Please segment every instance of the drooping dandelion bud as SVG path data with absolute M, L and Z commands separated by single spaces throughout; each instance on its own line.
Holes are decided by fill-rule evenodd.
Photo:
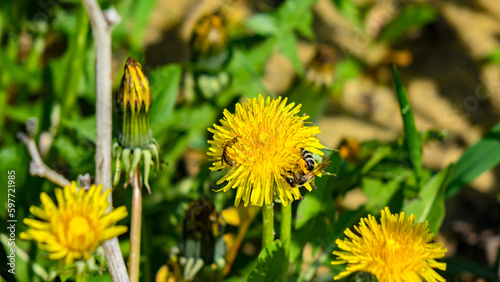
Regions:
M 306 69 L 304 77 L 299 77 L 296 81 L 292 90 L 289 95 L 290 100 L 302 104 L 302 109 L 306 114 L 310 116 L 312 122 L 317 121 L 327 104 L 327 100 L 333 84 L 335 75 L 335 70 L 336 54 L 333 48 L 326 46 L 319 46 L 312 60 L 306 65 Z
M 306 80 L 312 83 L 317 87 L 330 87 L 333 83 L 335 72 L 335 66 L 336 54 L 334 49 L 326 46 L 320 46 L 317 50 L 315 55 L 311 62 L 306 66 Z
M 228 56 L 228 52 L 227 48 L 228 38 L 226 30 L 224 26 L 222 18 L 217 14 L 210 14 L 202 17 L 196 24 L 193 30 L 193 33 L 190 44 L 194 61 L 205 60 L 205 59 L 210 60 L 214 67 L 219 66 L 227 60 Z
M 225 244 L 222 236 L 224 225 L 221 217 L 215 208 L 214 204 L 205 197 L 199 200 L 191 202 L 189 207 L 184 216 L 183 231 L 183 241 L 181 249 L 181 255 L 186 258 L 184 269 L 184 273 L 192 273 L 188 276 L 194 275 L 198 272 L 195 266 L 199 265 L 199 271 L 203 267 L 207 268 L 213 275 L 221 274 L 225 264 L 224 256 L 225 254 Z M 187 280 L 191 280 L 192 277 L 183 277 Z M 203 262 L 201 265 L 199 261 Z
M 221 281 L 225 262 L 226 248 L 223 229 L 224 227 L 224 222 L 221 215 L 217 212 L 213 203 L 208 198 L 203 198 L 196 201 L 191 202 L 185 213 L 183 223 L 183 232 L 182 241 L 178 248 L 175 247 L 170 250 L 170 256 L 166 264 L 157 272 L 157 281 Z
M 149 111 L 152 103 L 152 98 L 148 81 L 142 70 L 140 63 L 129 57 L 125 65 L 119 92 L 117 93 L 116 100 L 118 119 L 118 129 L 117 136 L 118 142 L 113 145 L 113 153 L 116 160 L 116 166 L 114 180 L 114 185 L 118 185 L 122 164 L 127 174 L 128 178 L 125 184 L 126 187 L 136 168 L 143 160 L 144 171 L 143 180 L 150 194 L 150 189 L 148 181 L 151 166 L 154 166 L 155 170 L 159 167 L 159 146 L 154 138 L 150 125 Z
M 231 57 L 231 50 L 228 45 L 228 38 L 227 31 L 222 18 L 218 13 L 202 16 L 195 25 L 193 29 L 190 44 L 192 54 L 191 65 L 191 70 L 186 73 L 184 80 L 184 97 L 186 101 L 191 102 L 198 96 L 208 99 L 213 97 L 227 87 L 230 80 L 230 76 L 224 69 Z

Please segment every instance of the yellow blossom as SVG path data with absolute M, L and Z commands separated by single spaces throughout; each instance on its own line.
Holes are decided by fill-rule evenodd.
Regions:
M 375 275 L 379 281 L 446 281 L 434 269 L 446 270 L 446 264 L 435 260 L 443 257 L 447 249 L 443 247 L 441 243 L 430 243 L 436 237 L 428 230 L 428 222 L 422 223 L 415 223 L 415 215 L 405 216 L 404 212 L 392 215 L 387 207 L 382 211 L 381 224 L 377 223 L 376 219 L 370 215 L 366 218 L 362 218 L 358 226 L 354 226 L 356 233 L 347 228 L 345 233 L 348 238 L 343 240 L 337 239 L 336 243 L 342 251 L 333 251 L 334 255 L 338 256 L 336 261 L 332 261 L 332 264 L 341 264 L 348 263 L 345 271 L 333 278 L 337 280 L 347 276 L 352 273 L 359 271 L 369 272 Z
M 224 118 L 220 120 L 221 125 L 215 125 L 208 130 L 214 134 L 213 139 L 208 141 L 211 145 L 208 154 L 213 162 L 212 171 L 228 168 L 227 173 L 216 183 L 219 185 L 227 180 L 227 184 L 219 190 L 226 191 L 237 188 L 235 207 L 242 199 L 246 207 L 249 203 L 259 206 L 272 204 L 275 194 L 285 206 L 290 202 L 301 198 L 298 185 L 292 188 L 285 180 L 286 171 L 297 172 L 302 159 L 301 150 L 305 149 L 313 153 L 324 155 L 319 149 L 324 148 L 315 136 L 321 132 L 317 126 L 307 126 L 305 121 L 309 116 L 298 116 L 301 105 L 295 106 L 294 102 L 287 105 L 287 99 L 272 99 L 268 97 L 265 101 L 260 94 L 258 98 L 248 99 L 247 103 L 236 104 L 235 114 L 224 109 Z M 309 180 L 304 186 L 310 191 L 312 190 Z
M 32 206 L 29 211 L 41 220 L 26 218 L 22 221 L 31 228 L 20 234 L 21 239 L 37 241 L 40 248 L 49 252 L 49 258 L 54 260 L 65 259 L 65 264 L 70 264 L 75 260 L 83 258 L 88 261 L 91 257 L 91 253 L 95 251 L 100 244 L 127 231 L 127 226 L 112 226 L 117 222 L 127 216 L 127 211 L 125 205 L 105 214 L 108 207 L 107 197 L 110 192 L 109 188 L 102 194 L 102 185 L 96 186 L 92 185 L 88 191 L 77 189 L 76 183 L 72 182 L 70 186 L 55 190 L 58 206 L 53 202 L 47 194 L 43 192 L 40 196 L 42 207 Z

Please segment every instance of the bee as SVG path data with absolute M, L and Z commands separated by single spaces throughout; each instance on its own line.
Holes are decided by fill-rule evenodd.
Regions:
M 323 170 L 332 162 L 326 157 L 324 160 L 310 171 L 305 173 L 301 169 L 296 173 L 292 172 L 294 171 L 288 170 L 286 171 L 286 175 L 282 175 L 285 181 L 291 188 L 300 187 L 304 186 L 307 183 L 315 178 L 318 174 L 323 173 L 327 174 Z
M 313 170 L 315 166 L 315 162 L 311 153 L 307 150 L 303 148 L 301 150 L 302 159 L 305 163 L 304 167 L 306 170 L 303 169 L 303 171 L 305 171 L 309 172 Z M 302 169 L 302 166 L 301 167 Z
M 237 143 L 238 139 L 238 137 L 234 137 L 234 138 L 226 142 L 223 146 L 223 148 L 221 158 L 221 164 L 224 165 L 224 161 L 228 166 L 232 166 L 236 165 L 236 161 L 229 157 L 227 153 L 227 149 L 232 147 L 233 145 Z

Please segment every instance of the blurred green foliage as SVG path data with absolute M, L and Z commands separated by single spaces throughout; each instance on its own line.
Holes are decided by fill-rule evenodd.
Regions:
M 235 191 L 214 193 L 221 172 L 209 173 L 206 157 L 208 133 L 206 129 L 221 118 L 223 109 L 231 110 L 242 97 L 254 98 L 259 94 L 275 96 L 263 83 L 266 64 L 276 50 L 291 63 L 296 74 L 295 81 L 285 94 L 293 102 L 301 102 L 314 122 L 323 116 L 324 105 L 338 101 L 346 82 L 365 73 L 369 68 L 363 58 L 338 54 L 334 61 L 334 75 L 332 83 L 316 86 L 307 75 L 310 69 L 300 62 L 298 40 L 319 43 L 313 26 L 317 18 L 312 7 L 316 1 L 287 0 L 276 8 L 262 9 L 241 23 L 243 32 L 230 38 L 227 46 L 228 60 L 207 71 L 198 61 L 170 63 L 153 68 L 145 66 L 152 93 L 151 123 L 155 138 L 159 142 L 164 162 L 152 185 L 152 195 L 144 197 L 141 281 L 153 281 L 158 270 L 173 257 L 172 250 L 179 249 L 184 237 L 182 227 L 185 213 L 191 201 L 208 198 L 219 212 L 233 205 Z M 79 1 L 38 2 L 29 0 L 0 2 L 0 132 L 0 183 L 7 183 L 5 171 L 16 170 L 16 216 L 19 233 L 27 228 L 21 223 L 31 205 L 39 205 L 39 195 L 43 190 L 52 196 L 54 185 L 45 180 L 29 176 L 30 158 L 24 147 L 15 137 L 29 118 L 35 117 L 40 122 L 36 140 L 41 149 L 45 163 L 69 179 L 77 179 L 79 174 L 95 171 L 94 159 L 96 135 L 95 122 L 95 51 L 87 16 Z M 343 238 L 343 232 L 368 214 L 378 215 L 385 206 L 396 212 L 414 213 L 419 221 L 428 221 L 432 232 L 437 233 L 446 214 L 445 202 L 485 171 L 495 167 L 500 161 L 500 125 L 496 126 L 476 144 L 467 149 L 456 164 L 451 164 L 441 171 L 434 171 L 422 165 L 422 145 L 447 136 L 435 131 L 420 132 L 414 122 L 413 114 L 402 80 L 394 70 L 395 94 L 399 102 L 405 134 L 390 142 L 375 140 L 344 147 L 350 154 L 342 155 L 342 151 L 324 151 L 333 162 L 327 170 L 338 177 L 324 176 L 316 180 L 317 190 L 304 194 L 304 199 L 293 205 L 294 224 L 290 262 L 289 278 L 295 281 L 330 280 L 343 266 L 330 266 L 336 238 Z M 115 6 L 123 21 L 112 31 L 114 68 L 113 85 L 116 94 L 126 57 L 131 56 L 146 62 L 144 40 L 150 16 L 158 0 L 137 1 L 124 0 L 120 1 L 100 1 L 103 8 Z M 262 222 L 254 220 L 243 238 L 248 250 L 239 252 L 231 270 L 225 279 L 229 281 L 275 281 L 283 264 L 283 249 L 279 241 L 267 246 L 259 253 Z M 427 3 L 411 3 L 402 7 L 370 42 L 397 43 L 411 32 L 437 20 L 439 15 L 435 7 Z M 18 255 L 16 276 L 1 272 L 8 281 L 41 281 L 53 276 L 58 266 L 37 249 L 35 243 L 17 240 Z M 498 278 L 492 269 L 478 262 L 471 263 L 461 258 L 453 257 L 446 260 L 448 264 L 447 277 L 456 277 L 464 269 L 478 276 L 491 280 Z M 353 1 L 331 0 L 339 12 L 357 29 L 363 28 L 370 5 L 358 5 Z M 347 193 L 359 187 L 368 198 L 368 202 L 354 210 L 349 210 L 337 204 Z M 124 204 L 130 207 L 131 192 L 121 189 L 121 183 L 114 191 L 115 207 Z M 125 256 L 129 255 L 128 238 L 125 234 L 119 239 Z M 0 260 L 3 264 L 7 247 L 2 230 Z M 109 274 L 90 276 L 90 281 L 109 281 Z M 485 60 L 499 63 L 500 52 L 495 52 Z M 226 225 L 225 233 L 237 233 L 238 226 Z M 5 223 L 7 212 L 3 207 L 0 211 L 0 220 Z M 0 193 L 0 203 L 7 203 L 6 193 Z M 316 258 L 304 267 L 305 256 Z M 319 274 L 319 267 L 327 267 L 328 273 Z M 188 275 L 204 277 L 202 272 Z M 128 217 L 122 224 L 130 224 Z

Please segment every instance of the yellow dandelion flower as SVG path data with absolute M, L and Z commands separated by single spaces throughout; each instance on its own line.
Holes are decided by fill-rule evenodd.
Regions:
M 333 278 L 337 280 L 357 271 L 369 272 L 375 275 L 379 281 L 446 281 L 434 269 L 446 270 L 446 264 L 435 260 L 443 257 L 447 249 L 443 247 L 441 243 L 430 243 L 436 237 L 428 230 L 428 222 L 415 224 L 415 215 L 405 216 L 404 212 L 392 215 L 387 207 L 382 211 L 381 224 L 377 223 L 376 219 L 370 215 L 366 218 L 362 218 L 358 226 L 353 227 L 359 235 L 353 233 L 350 229 L 346 229 L 345 233 L 348 238 L 343 240 L 337 239 L 336 243 L 342 251 L 334 251 L 334 255 L 338 256 L 336 261 L 332 261 L 333 265 L 348 263 L 345 271 Z
M 102 193 L 102 185 L 96 186 L 92 185 L 88 191 L 81 189 L 77 190 L 76 182 L 72 182 L 70 186 L 55 190 L 58 205 L 56 206 L 46 193 L 41 193 L 40 197 L 43 208 L 34 206 L 30 207 L 30 212 L 41 220 L 26 218 L 22 221 L 31 228 L 20 234 L 20 239 L 37 241 L 40 248 L 49 252 L 49 258 L 54 260 L 65 259 L 65 264 L 70 264 L 75 260 L 83 258 L 88 261 L 91 257 L 91 253 L 95 251 L 100 244 L 127 231 L 127 226 L 112 226 L 117 222 L 127 216 L 127 211 L 125 205 L 105 214 L 108 207 L 107 197 L 110 191 L 109 189 Z
M 213 140 L 208 141 L 211 145 L 208 154 L 213 162 L 212 171 L 229 168 L 226 174 L 217 183 L 218 185 L 226 181 L 226 185 L 218 191 L 227 191 L 231 188 L 237 188 L 235 207 L 243 200 L 246 207 L 249 202 L 253 205 L 262 206 L 263 204 L 270 205 L 276 194 L 285 206 L 290 202 L 301 198 L 298 186 L 304 186 L 311 192 L 310 178 L 306 183 L 293 187 L 285 181 L 287 173 L 302 173 L 303 169 L 302 148 L 312 153 L 324 155 L 319 149 L 324 148 L 315 136 L 321 132 L 317 126 L 305 126 L 305 121 L 309 116 L 298 116 L 301 105 L 295 106 L 294 102 L 287 105 L 287 99 L 272 99 L 268 97 L 265 101 L 260 94 L 258 98 L 248 99 L 247 103 L 237 104 L 234 114 L 224 109 L 224 118 L 220 120 L 221 125 L 216 125 L 208 130 L 214 134 Z

